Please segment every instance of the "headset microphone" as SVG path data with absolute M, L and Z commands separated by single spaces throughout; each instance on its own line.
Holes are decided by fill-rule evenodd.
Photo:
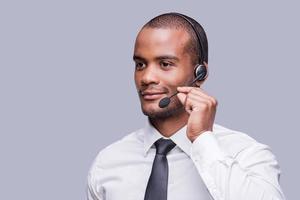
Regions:
M 207 70 L 205 66 L 203 65 L 197 65 L 195 68 L 195 74 L 196 78 L 187 86 L 191 86 L 197 81 L 201 81 L 205 79 L 207 75 Z M 160 100 L 159 105 L 160 108 L 164 108 L 168 106 L 171 100 L 171 98 L 178 94 L 178 90 L 177 92 L 170 96 L 171 97 L 166 97 Z

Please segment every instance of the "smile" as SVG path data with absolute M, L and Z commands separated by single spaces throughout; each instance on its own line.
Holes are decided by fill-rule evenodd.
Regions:
M 155 100 L 161 98 L 163 94 L 166 94 L 164 93 L 150 93 L 148 94 L 149 93 L 142 95 L 143 99 L 148 100 Z

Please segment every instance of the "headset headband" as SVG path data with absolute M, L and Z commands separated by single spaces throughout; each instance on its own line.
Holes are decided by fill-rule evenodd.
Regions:
M 200 49 L 199 54 L 201 55 L 198 55 L 199 59 L 199 63 L 197 64 L 203 64 L 205 56 L 204 58 L 204 56 L 205 52 L 201 41 L 202 41 L 199 33 L 196 28 L 194 23 L 192 22 L 190 17 L 187 16 L 180 13 L 171 12 L 170 14 L 173 14 L 178 16 L 182 18 L 190 24 L 196 35 L 199 45 Z

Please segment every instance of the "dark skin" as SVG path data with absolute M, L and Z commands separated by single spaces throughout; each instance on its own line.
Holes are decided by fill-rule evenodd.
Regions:
M 143 113 L 148 116 L 154 127 L 164 136 L 169 137 L 175 133 L 184 126 L 187 125 L 187 136 L 192 143 L 198 136 L 207 131 L 212 131 L 217 105 L 217 100 L 198 87 L 185 87 L 194 77 L 194 68 L 191 57 L 185 49 L 190 36 L 184 29 L 160 28 L 144 28 L 139 33 L 136 39 L 133 58 L 136 66 L 134 75 L 136 87 L 139 92 L 139 96 Z M 157 105 L 161 99 L 167 96 L 173 95 L 176 91 L 180 91 L 172 100 L 167 108 L 161 108 Z M 200 86 L 202 82 L 197 82 L 196 86 Z

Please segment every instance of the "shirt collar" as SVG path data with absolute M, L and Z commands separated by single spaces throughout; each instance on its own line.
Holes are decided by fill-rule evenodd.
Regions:
M 156 140 L 161 139 L 159 138 L 165 137 L 150 123 L 149 118 L 147 118 L 146 123 L 144 130 L 144 155 L 146 155 L 149 150 Z M 190 151 L 192 144 L 192 142 L 187 138 L 186 131 L 186 125 L 180 129 L 169 138 L 182 150 L 189 156 L 190 156 Z

